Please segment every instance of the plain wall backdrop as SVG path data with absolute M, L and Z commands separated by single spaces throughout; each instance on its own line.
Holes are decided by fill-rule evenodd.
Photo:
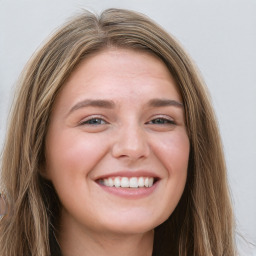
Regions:
M 0 0 L 0 149 L 2 148 L 6 131 L 7 119 L 14 92 L 15 84 L 23 67 L 32 54 L 54 29 L 64 22 L 67 18 L 77 13 L 83 8 L 99 13 L 103 10 L 111 7 L 132 9 L 146 14 L 162 26 L 178 39 L 197 64 L 209 89 L 217 116 L 223 141 L 228 170 L 228 174 L 237 221 L 238 231 L 250 241 L 256 242 L 256 0 L 250 0 L 131 0 L 127 1 L 113 0 L 21 0 Z M 256 255 L 248 251 L 241 255 Z

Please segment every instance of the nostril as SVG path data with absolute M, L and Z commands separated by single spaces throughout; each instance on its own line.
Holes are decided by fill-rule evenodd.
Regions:
M 140 144 L 138 144 L 130 142 L 129 144 L 120 142 L 115 144 L 112 149 L 112 155 L 117 158 L 121 158 L 126 159 L 124 158 L 131 159 L 140 159 L 148 156 L 149 154 L 149 149 L 146 143 Z
M 137 127 L 139 125 L 135 124 L 131 125 L 132 124 L 128 124 L 128 125 L 120 127 L 120 129 L 117 133 L 114 138 L 115 141 L 113 142 L 112 149 L 112 155 L 116 158 L 123 158 L 121 159 L 129 158 L 134 160 L 143 158 L 148 156 L 150 151 L 146 136 L 145 135 L 142 130 Z M 136 122 L 137 123 L 137 119 Z

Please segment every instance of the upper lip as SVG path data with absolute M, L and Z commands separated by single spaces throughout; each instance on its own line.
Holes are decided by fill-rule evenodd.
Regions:
M 152 177 L 158 179 L 159 179 L 159 176 L 153 172 L 144 170 L 135 170 L 137 171 L 131 170 L 123 170 L 125 171 L 120 171 L 109 173 L 102 175 L 97 176 L 95 179 L 96 180 L 103 179 L 111 177 Z

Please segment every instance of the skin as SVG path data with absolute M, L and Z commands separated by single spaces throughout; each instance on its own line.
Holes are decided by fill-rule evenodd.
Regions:
M 181 98 L 174 81 L 167 68 L 161 60 L 148 53 L 130 50 L 110 48 L 87 58 L 75 69 L 59 94 L 54 104 L 49 128 L 46 139 L 46 164 L 45 175 L 54 185 L 63 207 L 60 220 L 59 240 L 64 256 L 101 255 L 124 255 L 143 256 L 152 254 L 154 228 L 166 220 L 174 210 L 182 194 L 186 182 L 189 153 L 189 140 L 187 135 Z M 111 193 L 105 190 L 98 182 L 99 177 L 107 176 L 114 172 L 129 173 L 133 176 L 140 171 L 151 172 L 158 180 L 151 193 L 140 197 L 128 197 Z M 101 100 L 101 104 L 90 104 L 92 100 Z M 163 104 L 163 100 L 170 102 L 173 104 Z M 152 100 L 157 101 L 159 104 L 152 104 Z M 109 102 L 103 104 L 102 100 Z

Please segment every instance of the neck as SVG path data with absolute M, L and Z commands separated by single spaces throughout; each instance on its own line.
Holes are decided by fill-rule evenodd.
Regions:
M 62 255 L 65 256 L 99 256 L 97 255 L 106 256 L 152 256 L 153 247 L 154 231 L 152 230 L 142 234 L 116 234 L 107 232 L 105 233 L 93 232 L 87 229 L 80 232 L 75 232 L 71 229 L 65 230 L 60 230 L 59 241 L 61 247 Z

